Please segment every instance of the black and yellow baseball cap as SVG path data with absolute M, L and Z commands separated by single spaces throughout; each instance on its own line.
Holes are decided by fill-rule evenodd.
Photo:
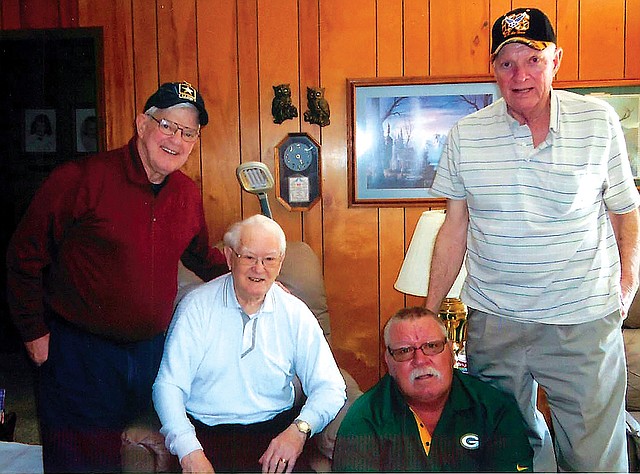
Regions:
M 149 97 L 144 107 L 145 112 L 152 106 L 163 109 L 182 103 L 189 103 L 195 106 L 199 112 L 199 122 L 202 127 L 208 123 L 208 114 L 206 110 L 204 100 L 199 92 L 189 83 L 185 81 L 181 82 L 163 83 L 156 92 Z
M 492 37 L 491 58 L 493 59 L 506 44 L 513 43 L 522 43 L 532 48 L 540 51 L 552 44 L 556 44 L 557 40 L 552 24 L 546 15 L 540 10 L 533 8 L 517 8 L 507 13 L 500 17 L 494 22 L 492 30 Z

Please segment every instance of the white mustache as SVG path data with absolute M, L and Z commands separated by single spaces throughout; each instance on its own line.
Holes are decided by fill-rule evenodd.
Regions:
M 441 372 L 433 367 L 419 367 L 412 370 L 410 374 L 410 380 L 413 381 L 418 378 L 424 376 L 433 376 L 439 379 L 442 375 Z

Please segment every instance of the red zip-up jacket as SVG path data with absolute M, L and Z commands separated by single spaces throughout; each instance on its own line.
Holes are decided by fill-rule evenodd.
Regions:
M 206 281 L 227 271 L 224 255 L 217 249 L 210 247 L 200 191 L 194 182 L 179 170 L 169 175 L 159 193 L 155 195 L 143 167 L 133 138 L 125 147 L 62 165 L 55 169 L 36 194 L 11 240 L 7 255 L 8 279 L 8 299 L 13 319 L 25 342 L 32 341 L 48 333 L 44 312 L 47 306 L 69 322 L 89 332 L 122 342 L 145 340 L 165 331 L 171 319 L 177 288 L 178 260 Z

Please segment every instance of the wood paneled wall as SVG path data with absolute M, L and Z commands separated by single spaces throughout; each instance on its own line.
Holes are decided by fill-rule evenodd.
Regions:
M 3 29 L 98 26 L 104 29 L 105 98 L 106 110 L 103 118 L 109 148 L 123 145 L 131 135 L 134 115 L 162 81 L 188 80 L 198 87 L 206 99 L 211 121 L 203 131 L 202 139 L 185 169 L 201 186 L 212 239 L 218 240 L 229 223 L 260 210 L 256 197 L 242 193 L 235 179 L 235 167 L 243 161 L 260 160 L 273 169 L 273 147 L 287 132 L 306 131 L 322 144 L 323 201 L 306 213 L 288 212 L 270 195 L 274 218 L 283 226 L 290 240 L 304 239 L 322 256 L 332 321 L 334 350 L 339 360 L 365 389 L 374 384 L 382 370 L 379 331 L 390 315 L 405 304 L 421 303 L 419 299 L 400 294 L 392 287 L 422 208 L 352 208 L 348 207 L 346 78 L 381 76 L 482 75 L 490 73 L 488 54 L 491 23 L 498 15 L 516 6 L 535 6 L 545 10 L 557 27 L 558 39 L 565 52 L 559 80 L 640 78 L 640 0 L 349 0 L 95 0 L 1 0 L 0 23 Z M 305 87 L 322 85 L 331 106 L 331 125 L 321 129 L 298 118 L 276 126 L 271 116 L 272 85 L 289 82 L 301 117 L 306 108 Z

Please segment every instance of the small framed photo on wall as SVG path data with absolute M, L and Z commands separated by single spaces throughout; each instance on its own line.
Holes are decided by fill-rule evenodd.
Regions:
M 75 117 L 76 151 L 80 153 L 94 153 L 98 151 L 98 127 L 97 122 L 96 109 L 92 108 L 80 108 L 75 110 Z
M 24 116 L 24 151 L 30 153 L 55 153 L 57 149 L 56 136 L 56 113 L 55 109 L 26 109 Z

